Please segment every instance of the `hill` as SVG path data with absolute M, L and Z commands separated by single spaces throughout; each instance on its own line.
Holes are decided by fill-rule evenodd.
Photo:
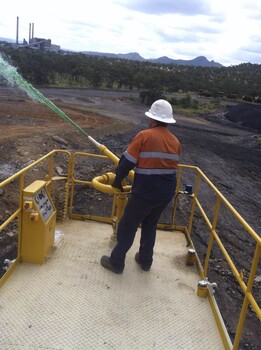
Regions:
M 139 53 L 135 52 L 125 54 L 103 53 L 101 52 L 85 51 L 80 52 L 87 55 L 100 56 L 111 58 L 117 58 L 138 61 L 148 61 L 153 63 L 162 64 L 166 64 L 187 65 L 191 66 L 212 67 L 223 67 L 221 64 L 214 61 L 209 61 L 206 57 L 202 56 L 197 57 L 191 60 L 190 60 L 173 59 L 166 56 L 163 56 L 156 59 L 151 59 L 153 58 L 147 59 L 143 58 Z
M 157 59 L 150 59 L 151 62 L 160 63 L 170 64 L 185 65 L 195 66 L 208 67 L 223 67 L 221 64 L 214 61 L 209 61 L 206 57 L 202 56 L 197 57 L 191 60 L 184 60 L 178 59 L 178 60 L 167 58 L 169 57 L 164 56 Z

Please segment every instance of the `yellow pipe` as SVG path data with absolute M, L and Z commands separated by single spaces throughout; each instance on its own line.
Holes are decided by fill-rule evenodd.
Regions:
M 111 194 L 120 193 L 122 192 L 118 189 L 114 187 L 112 187 L 112 184 L 115 178 L 115 174 L 110 172 L 103 175 L 93 178 L 92 182 L 92 186 L 97 190 L 101 192 Z M 129 193 L 131 189 L 131 187 L 130 185 L 126 185 L 124 186 L 123 187 L 124 193 Z
M 119 158 L 107 148 L 103 145 L 100 145 L 98 149 L 111 160 L 112 160 L 115 165 L 117 166 L 119 161 Z M 131 170 L 128 175 L 129 179 L 133 181 L 134 177 L 134 172 L 135 171 Z
M 96 140 L 95 143 L 99 150 L 100 151 L 105 155 L 117 166 L 119 161 L 119 158 L 113 153 L 105 146 L 101 144 L 99 144 Z M 134 172 L 135 171 L 131 170 L 128 175 L 129 179 L 133 181 L 134 177 Z M 90 139 L 92 138 L 90 137 L 89 137 Z M 92 141 L 93 139 L 90 141 Z
M 127 198 L 126 193 L 121 193 L 117 195 L 117 204 L 116 215 L 117 221 L 120 221 L 123 215 L 124 210 L 127 203 Z
M 99 150 L 100 151 L 105 155 L 117 166 L 119 161 L 119 158 L 113 153 L 105 146 L 101 144 L 98 148 Z

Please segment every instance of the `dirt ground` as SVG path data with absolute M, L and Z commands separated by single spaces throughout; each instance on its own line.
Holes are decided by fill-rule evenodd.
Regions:
M 260 232 L 261 175 L 261 136 L 258 130 L 244 128 L 226 120 L 222 114 L 192 118 L 176 115 L 177 123 L 169 129 L 180 139 L 183 150 L 181 163 L 198 166 L 209 178 L 256 232 Z M 64 148 L 72 152 L 79 151 L 97 151 L 85 136 L 80 136 L 74 128 L 45 106 L 28 98 L 22 91 L 0 86 L 0 181 L 2 181 L 26 165 L 55 148 Z M 62 89 L 39 89 L 42 93 L 85 130 L 90 135 L 117 155 L 120 156 L 133 136 L 140 130 L 146 128 L 147 122 L 144 112 L 146 107 L 140 103 L 136 92 L 123 92 L 77 89 L 70 90 Z M 214 248 L 210 266 L 209 279 L 218 284 L 216 298 L 231 337 L 235 335 L 239 314 L 239 308 L 242 304 L 243 296 L 217 247 Z M 232 218 L 224 214 L 218 229 L 226 244 L 226 248 L 236 261 L 237 268 L 244 272 L 246 282 L 255 246 L 253 240 L 241 232 Z M 240 349 L 251 349 L 256 350 L 260 348 L 260 322 L 250 309 Z M 198 214 L 198 221 L 193 224 L 192 236 L 199 256 L 204 260 L 203 248 L 207 245 L 209 236 L 202 220 Z M 5 258 L 10 257 L 14 247 L 9 236 L 0 239 L 0 263 L 2 264 Z M 190 202 L 189 198 L 181 198 L 178 211 L 178 219 L 181 224 L 188 220 Z M 6 201 L 4 192 L 0 192 L 0 198 L 3 197 L 5 206 L 0 213 L 0 224 L 12 210 L 13 198 L 9 194 Z M 260 264 L 254 284 L 253 293 L 260 306 L 261 302 L 261 268 Z M 213 199 L 203 192 L 207 210 Z M 5 246 L 10 247 L 6 251 Z

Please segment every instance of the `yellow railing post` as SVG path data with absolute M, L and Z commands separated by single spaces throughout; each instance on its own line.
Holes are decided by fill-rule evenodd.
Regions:
M 171 226 L 174 226 L 174 224 L 176 213 L 177 206 L 178 200 L 178 196 L 180 192 L 179 191 L 181 180 L 182 172 L 182 168 L 180 167 L 178 167 L 177 180 L 176 189 L 174 198 L 174 202 L 173 207 L 171 219 Z
M 217 221 L 219 212 L 220 204 L 220 198 L 217 194 L 217 197 L 215 207 L 214 216 L 212 224 L 212 228 L 210 232 L 210 236 L 207 249 L 205 262 L 204 267 L 204 276 L 207 276 L 208 267 L 209 265 L 209 261 L 213 245 L 214 241 L 214 232 L 216 229 Z
M 245 320 L 248 307 L 249 303 L 249 295 L 247 294 L 251 293 L 254 282 L 254 280 L 256 273 L 260 256 L 261 248 L 260 244 L 257 242 L 253 260 L 248 281 L 244 299 L 239 319 L 235 337 L 234 341 L 233 350 L 238 350 L 240 341 Z M 260 309 L 258 314 L 257 312 L 257 315 L 261 321 Z
M 197 174 L 195 188 L 194 192 L 194 196 L 192 204 L 190 218 L 188 228 L 188 234 L 191 235 L 191 232 L 194 218 L 194 214 L 196 206 L 196 200 L 198 195 L 199 187 L 201 176 L 199 172 Z
M 18 221 L 19 219 L 18 228 L 18 239 L 17 254 L 20 259 L 21 249 L 21 241 L 22 223 L 22 216 L 20 212 L 19 216 Z M 24 173 L 22 173 L 19 180 L 19 207 L 22 208 L 23 202 L 23 198 L 24 180 Z

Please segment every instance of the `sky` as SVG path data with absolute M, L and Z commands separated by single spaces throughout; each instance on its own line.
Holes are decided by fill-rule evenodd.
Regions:
M 17 17 L 19 17 L 19 27 L 18 38 L 20 43 L 29 39 L 29 24 L 34 22 L 34 37 L 47 39 L 51 39 L 52 44 L 59 45 L 63 50 L 82 51 L 91 51 L 113 53 L 124 53 L 137 52 L 145 59 L 167 56 L 173 59 L 180 59 L 189 60 L 199 56 L 205 56 L 208 60 L 218 62 L 225 66 L 237 65 L 246 62 L 261 64 L 261 0 L 74 0 L 70 1 L 46 0 L 40 2 L 33 0 L 7 0 L 2 7 L 0 17 L 0 38 L 7 38 L 16 41 L 17 25 Z

